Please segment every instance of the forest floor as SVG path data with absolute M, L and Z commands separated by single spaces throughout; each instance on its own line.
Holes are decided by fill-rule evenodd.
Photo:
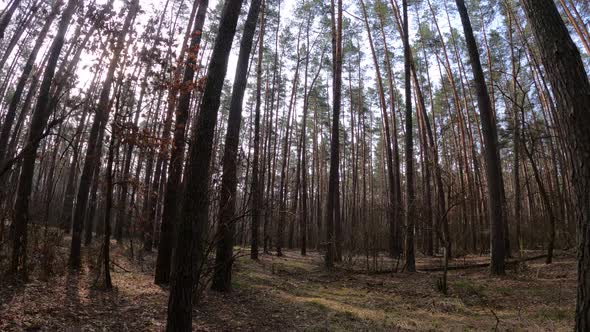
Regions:
M 490 277 L 485 268 L 448 271 L 449 290 L 446 296 L 437 291 L 436 284 L 442 272 L 394 273 L 364 273 L 359 269 L 366 264 L 365 258 L 358 257 L 332 271 L 324 270 L 319 252 L 311 252 L 304 258 L 296 251 L 287 250 L 284 257 L 261 255 L 260 261 L 252 261 L 242 252 L 235 265 L 232 292 L 226 295 L 206 290 L 194 313 L 193 330 L 200 331 L 382 331 L 433 330 L 437 331 L 492 330 L 572 331 L 575 305 L 576 267 L 575 258 L 570 255 L 558 254 L 552 265 L 545 265 L 542 259 L 527 262 L 525 269 L 509 270 L 506 277 Z M 154 253 L 146 254 L 141 261 L 130 260 L 128 252 L 113 242 L 113 291 L 105 291 L 93 286 L 96 276 L 91 262 L 84 262 L 85 269 L 79 273 L 60 273 L 42 278 L 35 272 L 27 284 L 0 283 L 0 331 L 42 330 L 77 331 L 159 331 L 165 329 L 168 289 L 153 284 Z M 418 269 L 430 266 L 440 266 L 441 259 L 417 257 Z M 451 265 L 485 262 L 489 258 L 472 256 L 453 260 Z M 381 258 L 370 263 L 383 269 L 396 263 Z M 55 258 L 50 268 L 57 272 L 66 262 Z M 67 241 L 63 241 L 60 256 L 67 257 Z M 528 252 L 528 257 L 541 252 Z

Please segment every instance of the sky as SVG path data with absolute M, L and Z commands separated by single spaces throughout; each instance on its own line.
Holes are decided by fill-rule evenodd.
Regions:
M 165 0 L 141 0 L 141 6 L 143 13 L 138 16 L 135 23 L 135 27 L 139 34 L 143 31 L 143 27 L 148 18 L 153 15 L 155 11 L 160 11 L 165 4 Z M 93 57 L 87 57 L 85 62 L 83 59 L 80 65 L 79 64 L 78 73 L 80 78 L 79 87 L 82 88 L 91 78 L 93 74 L 90 69 L 90 65 L 94 59 Z M 235 40 L 232 48 L 232 52 L 229 59 L 226 79 L 232 80 L 237 67 L 238 49 L 237 44 L 239 43 Z M 294 0 L 283 0 L 284 15 L 291 12 L 294 4 Z M 221 0 L 210 0 L 209 5 L 209 11 L 216 7 Z M 119 11 L 122 3 L 121 0 L 115 0 L 115 9 Z M 186 27 L 182 26 L 182 32 L 176 36 L 176 40 L 181 40 Z M 188 7 L 192 6 L 192 1 L 188 0 L 184 0 L 184 2 Z M 107 0 L 96 0 L 96 4 L 103 4 L 107 2 Z M 243 11 L 247 11 L 249 7 L 249 0 L 248 3 L 243 6 Z M 172 16 L 172 7 L 169 5 L 169 12 Z M 205 28 L 206 29 L 211 22 L 205 22 Z M 186 25 L 185 21 L 179 25 Z M 206 66 L 208 64 L 202 64 Z M 4 7 L 5 5 L 0 6 Z
M 362 30 L 361 41 L 365 54 L 363 66 L 366 68 L 365 73 L 366 82 L 364 86 L 374 86 L 375 80 L 375 73 L 372 60 L 368 50 L 370 49 L 363 23 L 357 18 L 358 10 L 355 3 L 350 1 L 345 1 L 345 10 L 344 15 L 362 26 Z M 137 17 L 135 24 L 135 29 L 140 35 L 149 16 L 153 16 L 153 13 L 161 10 L 166 0 L 141 0 L 141 5 L 144 12 Z M 91 78 L 93 74 L 90 64 L 95 60 L 97 56 L 82 56 L 83 62 L 78 66 L 79 81 L 78 88 L 83 89 Z M 239 41 L 235 40 L 229 60 L 226 80 L 232 82 L 236 70 Z M 281 20 L 282 28 L 284 28 L 292 14 L 295 4 L 295 0 L 282 0 L 281 5 Z M 388 41 L 390 49 L 397 55 L 401 55 L 401 43 L 397 37 L 397 32 L 395 32 Z M 176 36 L 177 40 L 182 40 L 186 22 L 179 22 L 182 32 Z M 446 24 L 446 19 L 439 19 L 442 31 L 448 31 L 448 27 Z M 430 72 L 431 78 L 434 82 L 438 81 L 438 72 L 434 70 Z M 215 8 L 219 2 L 224 0 L 210 0 L 209 9 Z M 115 0 L 115 10 L 120 10 L 123 3 L 123 0 Z M 403 70 L 402 64 L 398 62 L 393 70 L 399 73 Z M 250 3 L 247 0 L 243 7 L 243 13 L 247 12 Z M 184 2 L 189 8 L 193 5 L 191 0 L 179 0 Z M 0 0 L 0 8 L 5 8 L 7 0 Z M 413 10 L 410 14 L 410 27 L 414 25 L 413 16 Z M 95 0 L 97 4 L 104 4 L 109 0 Z M 169 15 L 174 15 L 172 6 L 169 6 Z M 413 29 L 410 28 L 410 37 L 414 39 Z M 374 39 L 380 39 L 374 30 L 373 31 Z M 328 73 L 331 68 L 324 68 L 324 72 Z M 452 19 L 453 24 L 458 23 L 456 19 Z M 44 47 L 49 47 L 50 39 Z M 280 49 L 289 45 L 279 45 Z M 206 27 L 212 22 L 206 22 Z M 204 62 L 203 66 L 208 66 Z M 85 1 L 87 4 L 90 0 Z M 327 74 L 322 75 L 324 78 Z
M 159 11 L 163 7 L 166 0 L 141 0 L 141 6 L 144 13 L 140 14 L 136 20 L 135 27 L 138 32 L 141 33 L 146 20 L 153 14 L 155 10 Z M 295 4 L 295 0 L 282 0 L 281 4 L 282 26 L 284 27 L 293 10 Z M 227 78 L 232 79 L 236 69 L 237 62 L 238 42 L 234 40 L 234 46 L 229 61 L 227 74 Z M 90 63 L 81 63 L 78 69 L 80 76 L 82 86 L 91 74 L 88 70 L 81 69 Z M 364 49 L 368 51 L 369 47 L 367 40 L 366 35 L 363 29 L 362 41 L 365 45 Z M 219 2 L 224 0 L 210 0 L 209 9 L 215 8 Z M 115 10 L 120 10 L 123 0 L 115 0 Z M 5 8 L 8 0 L 0 0 L 0 8 Z M 249 1 L 246 0 L 242 12 L 246 12 L 249 7 Z M 344 15 L 350 18 L 354 21 L 359 21 L 354 16 L 345 12 Z M 192 0 L 179 0 L 184 2 L 189 8 L 192 4 Z M 373 64 L 368 56 L 364 58 L 367 66 Z M 353 13 L 358 11 L 348 4 L 348 12 Z M 108 0 L 93 0 L 98 4 L 104 4 Z M 180 41 L 182 37 L 180 33 L 177 37 Z M 395 39 L 390 42 L 390 45 L 394 45 Z M 172 16 L 171 6 L 169 6 L 169 12 Z M 56 1 L 54 0 L 39 0 L 42 1 Z M 87 3 L 92 0 L 86 0 L 83 2 Z M 347 3 L 353 3 L 348 1 L 345 5 L 345 10 Z M 49 41 L 45 47 L 49 47 Z M 206 25 L 211 22 L 206 22 Z

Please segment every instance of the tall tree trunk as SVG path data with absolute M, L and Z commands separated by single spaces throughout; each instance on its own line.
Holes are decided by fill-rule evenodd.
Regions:
M 155 216 L 155 202 L 157 198 L 157 193 L 159 185 L 159 178 L 157 160 L 154 160 L 155 151 L 154 147 L 149 145 L 145 148 L 148 155 L 146 165 L 144 185 L 145 185 L 144 191 L 143 212 L 143 222 L 141 233 L 143 240 L 143 250 L 149 253 L 152 249 L 153 243 Z M 160 126 L 159 123 L 160 120 L 156 112 L 160 109 L 163 93 L 161 90 L 158 94 L 156 105 L 154 112 L 154 117 L 152 127 L 146 134 L 157 138 Z
M 261 100 L 262 78 L 263 48 L 265 25 L 265 0 L 262 0 L 261 16 L 260 20 L 258 58 L 256 73 L 256 80 L 255 105 L 253 149 L 252 176 L 251 191 L 252 195 L 251 222 L 251 239 L 250 243 L 251 249 L 250 259 L 258 259 L 258 251 L 259 223 L 262 206 L 262 194 L 263 186 L 260 180 L 259 159 L 260 161 L 260 116 Z M 280 255 L 280 245 L 283 239 L 277 239 L 277 251 Z
M 70 267 L 77 269 L 80 267 L 80 257 L 81 237 L 84 218 L 86 211 L 88 199 L 88 194 L 93 177 L 95 176 L 98 181 L 98 174 L 95 174 L 96 165 L 100 163 L 102 146 L 104 135 L 110 112 L 110 94 L 115 72 L 118 66 L 122 51 L 125 44 L 125 38 L 129 31 L 132 23 L 139 9 L 139 1 L 135 0 L 129 9 L 122 29 L 117 37 L 113 54 L 109 67 L 101 92 L 94 121 L 91 129 L 77 196 L 74 214 L 72 237 L 69 261 Z
M 6 113 L 4 116 L 4 121 L 0 133 L 0 166 L 4 165 L 4 160 L 6 156 L 6 149 L 8 146 L 8 141 L 13 123 L 15 119 L 17 110 L 19 104 L 27 82 L 32 71 L 39 51 L 45 40 L 53 21 L 59 13 L 59 6 L 55 6 L 49 15 L 46 19 L 45 23 L 39 33 L 35 43 L 23 68 L 22 72 L 11 99 Z M 18 1 L 14 1 L 16 4 Z
M 226 134 L 224 153 L 222 163 L 223 168 L 219 207 L 219 221 L 216 241 L 215 271 L 213 276 L 212 289 L 222 292 L 231 291 L 231 274 L 236 216 L 237 166 L 237 160 L 241 121 L 242 105 L 247 82 L 249 60 L 262 0 L 253 0 L 249 9 L 240 46 L 236 73 L 235 75 Z
M 21 0 L 14 0 L 4 11 L 3 15 L 0 19 L 0 40 L 4 38 L 5 31 L 9 24 L 12 17 L 12 16 L 20 4 Z
M 387 107 L 379 63 L 374 46 L 365 5 L 363 0 L 360 1 L 363 12 L 364 24 L 367 32 L 376 74 L 378 92 L 382 117 L 382 124 L 384 129 L 387 171 L 388 188 L 389 190 L 388 195 L 387 216 L 389 220 L 389 253 L 390 257 L 398 257 L 401 253 L 401 246 L 399 242 L 400 239 L 396 236 L 400 221 L 396 218 L 396 213 L 401 207 L 397 206 L 396 189 L 396 184 L 394 178 L 394 171 L 398 177 L 399 175 L 394 168 L 393 158 L 392 137 L 388 120 Z M 390 104 L 391 112 L 395 113 L 394 104 L 393 86 L 392 81 L 390 63 L 385 36 L 383 32 L 383 22 L 380 18 L 382 37 L 386 50 L 385 50 L 387 78 L 390 85 Z M 395 148 L 397 151 L 397 144 Z
M 436 14 L 431 4 L 430 0 L 427 0 L 441 44 L 444 57 L 444 65 L 448 81 L 451 88 L 454 109 L 456 114 L 459 130 L 459 157 L 458 162 L 460 186 L 461 194 L 462 192 L 464 197 L 466 192 L 465 185 L 465 174 L 468 166 L 466 154 L 466 133 L 465 124 L 461 108 L 461 103 L 458 92 L 448 53 L 446 44 L 439 26 Z M 465 222 L 466 218 L 466 208 L 465 199 L 461 199 L 460 203 L 461 211 L 461 221 Z M 447 249 L 447 254 L 450 258 L 452 255 L 451 251 Z M 453 127 L 453 133 L 455 130 L 454 125 Z
M 72 158 L 68 172 L 68 175 L 62 210 L 61 213 L 61 228 L 67 233 L 71 232 L 70 231 L 72 220 L 72 213 L 74 201 L 76 178 L 78 167 L 78 161 L 80 153 L 83 133 L 86 126 L 86 119 L 88 115 L 89 107 L 85 107 L 81 118 L 75 133 L 74 142 L 72 148 L 73 149 Z
M 512 81 L 511 92 L 512 104 L 511 104 L 513 120 L 513 139 L 514 159 L 513 164 L 514 198 L 514 222 L 516 222 L 516 238 L 519 251 L 522 250 L 521 235 L 521 210 L 522 206 L 521 201 L 520 165 L 520 152 L 521 140 L 519 115 L 517 101 L 517 90 L 518 80 L 517 75 L 516 60 L 514 52 L 513 25 L 512 11 L 509 8 L 508 13 L 508 29 L 510 53 Z
M 433 129 L 432 129 L 425 105 L 424 98 L 416 69 L 417 60 L 413 56 L 411 47 L 409 51 L 411 73 L 418 104 L 417 111 L 421 112 L 425 123 L 428 140 L 430 147 L 429 153 L 433 155 L 429 157 L 434 164 L 434 175 L 437 187 L 437 206 L 435 218 L 435 226 L 438 230 L 438 239 L 445 243 L 447 250 L 447 256 L 451 257 L 451 243 L 446 208 L 446 202 L 442 178 L 442 170 L 439 162 L 437 142 L 434 139 Z M 390 0 L 390 2 L 395 19 L 396 26 L 401 38 L 405 36 L 402 19 L 397 2 L 394 0 Z M 396 178 L 397 206 L 402 206 L 400 179 L 399 175 Z M 397 147 L 394 156 L 394 162 L 398 175 L 400 172 L 399 153 Z M 395 116 L 392 112 L 392 117 L 394 120 L 394 146 L 397 146 L 397 129 L 395 123 Z M 398 213 L 401 217 L 401 207 Z M 442 227 L 442 234 L 439 228 Z M 431 105 L 432 103 L 432 94 L 431 96 Z M 417 23 L 420 24 L 420 19 Z
M 193 291 L 194 287 L 198 287 L 200 267 L 203 262 L 208 221 L 210 168 L 213 141 L 221 95 L 227 68 L 228 60 L 243 0 L 225 1 L 218 30 L 207 73 L 208 77 L 202 98 L 190 151 L 185 181 L 186 185 L 186 192 L 185 197 L 191 197 L 183 202 L 178 218 L 176 233 L 177 241 L 172 261 L 171 285 L 168 306 L 167 331 L 191 331 L 192 323 Z M 187 99 L 191 98 L 188 92 Z M 183 103 L 181 99 L 179 105 Z
M 559 0 L 559 2 L 562 6 L 563 10 L 572 26 L 577 34 L 585 49 L 588 55 L 589 53 L 590 55 L 590 43 L 587 39 L 587 35 L 574 16 L 567 5 L 564 0 Z
M 408 26 L 409 24 L 407 10 L 407 0 L 402 1 L 404 40 L 404 45 L 405 101 L 405 112 L 406 140 L 405 144 L 406 172 L 406 213 L 405 217 L 406 237 L 406 244 L 405 248 L 406 258 L 406 269 L 410 272 L 415 272 L 414 233 L 415 205 L 414 161 L 412 113 L 411 75 L 410 68 L 410 50 Z
M 474 36 L 471 24 L 465 4 L 463 0 L 456 0 L 464 31 L 475 83 L 485 146 L 485 155 L 487 171 L 489 214 L 491 234 L 491 262 L 490 267 L 492 275 L 500 275 L 505 274 L 505 253 L 503 202 L 502 197 L 503 187 L 501 169 L 501 163 L 499 155 L 497 131 L 493 115 L 492 108 L 479 56 L 479 51 Z
M 110 247 L 111 225 L 111 217 L 113 197 L 113 164 L 116 142 L 116 118 L 115 122 L 112 126 L 112 134 L 109 146 L 108 153 L 106 173 L 106 199 L 104 221 L 104 237 L 102 249 L 103 258 L 104 280 L 104 287 L 107 289 L 112 289 L 112 284 L 110 270 Z
M 292 86 L 291 95 L 289 101 L 286 120 L 287 122 L 285 133 L 283 140 L 283 145 L 281 155 L 281 166 L 279 192 L 279 218 L 277 226 L 277 240 L 282 239 L 287 211 L 286 197 L 287 193 L 288 172 L 290 156 L 289 151 L 290 151 L 291 135 L 296 128 L 296 124 L 295 117 L 291 114 L 295 115 L 295 111 L 299 79 L 299 73 L 301 61 L 300 44 L 301 28 L 299 28 L 296 45 L 297 59 Z M 289 245 L 292 245 L 293 232 L 289 229 Z
M 178 203 L 185 149 L 185 134 L 189 111 L 190 101 L 195 70 L 197 57 L 200 47 L 203 26 L 206 18 L 208 0 L 194 0 L 200 2 L 190 37 L 191 39 L 186 58 L 178 103 L 176 107 L 176 117 L 167 182 L 164 197 L 164 204 L 162 214 L 162 220 L 156 267 L 155 284 L 167 284 L 170 280 L 170 275 L 173 249 L 174 233 L 177 226 L 177 211 L 180 204 Z M 174 107 L 173 101 L 169 101 L 169 108 Z M 172 98 L 175 98 L 176 92 L 171 90 Z
M 342 63 L 342 0 L 337 0 L 337 7 L 334 0 L 331 0 L 332 51 L 333 57 L 333 110 L 332 119 L 330 157 L 330 165 L 328 187 L 326 213 L 326 240 L 327 246 L 325 260 L 325 267 L 332 268 L 337 257 L 334 229 L 338 227 L 337 225 L 340 221 L 340 211 L 337 210 L 339 197 L 339 127 L 341 103 Z
M 301 173 L 301 188 L 297 188 L 295 192 L 300 191 L 301 196 L 300 229 L 300 235 L 301 255 L 305 256 L 307 248 L 308 207 L 307 206 L 308 201 L 307 174 L 307 154 L 306 149 L 307 139 L 307 122 L 309 107 L 309 97 L 310 93 L 313 89 L 322 69 L 324 55 L 324 51 L 322 51 L 319 62 L 319 65 L 316 73 L 312 79 L 311 84 L 307 85 L 308 60 L 309 56 L 306 57 L 304 92 L 304 99 L 301 134 L 301 163 L 300 167 Z M 307 34 L 306 48 L 309 44 L 309 34 Z
M 579 51 L 570 36 L 553 1 L 549 0 L 521 0 L 530 23 L 541 54 L 541 58 L 552 86 L 558 109 L 558 115 L 566 135 L 562 138 L 568 149 L 566 150 L 572 166 L 572 180 L 575 206 L 574 210 L 578 234 L 578 286 L 576 314 L 576 331 L 590 331 L 590 189 L 590 138 L 590 117 L 588 113 L 588 105 L 590 105 L 590 84 Z
M 268 233 L 270 232 L 271 222 L 276 215 L 275 210 L 276 178 L 277 174 L 276 169 L 277 169 L 279 142 L 280 142 L 281 132 L 284 132 L 284 126 L 279 126 L 279 112 L 281 108 L 281 103 L 282 99 L 281 92 L 283 82 L 282 78 L 283 62 L 282 60 L 286 50 L 284 48 L 279 55 L 280 46 L 279 48 L 281 21 L 281 7 L 282 1 L 278 0 L 278 14 L 275 32 L 275 54 L 273 66 L 272 92 L 271 105 L 271 110 L 274 110 L 275 96 L 276 98 L 276 113 L 274 126 L 277 133 L 274 140 L 272 148 L 272 166 L 269 160 L 269 180 L 267 190 L 268 195 L 270 195 L 269 204 L 269 211 L 265 216 L 264 227 L 267 231 L 264 237 L 268 238 Z M 286 111 L 283 107 L 283 119 L 285 115 Z M 269 148 L 269 155 L 270 153 L 270 146 Z
M 309 38 L 310 22 L 310 15 L 308 14 L 306 33 L 306 51 L 304 77 L 303 113 L 301 126 L 300 147 L 297 170 L 296 187 L 294 192 L 295 198 L 294 202 L 297 202 L 297 197 L 300 192 L 301 198 L 301 207 L 299 217 L 299 233 L 301 253 L 304 257 L 306 255 L 307 239 L 307 187 L 306 180 L 307 176 L 306 157 L 306 145 L 307 141 L 306 132 L 309 103 L 309 94 L 313 87 L 313 82 L 309 87 L 308 84 L 309 60 L 310 56 L 310 42 Z M 295 215 L 296 215 L 297 208 L 297 204 L 293 203 Z M 321 64 L 322 60 L 320 60 L 320 68 L 318 71 L 318 75 L 321 70 Z
M 21 19 L 16 28 L 14 33 L 4 48 L 4 53 L 0 60 L 0 70 L 3 69 L 6 63 L 9 59 L 14 49 L 17 45 L 23 34 L 27 31 L 27 27 L 32 24 L 37 24 L 32 20 L 37 16 L 35 15 L 38 10 L 39 6 L 32 6 Z M 13 57 L 13 65 L 18 61 L 20 54 L 22 54 L 22 50 L 20 47 L 17 52 L 15 57 Z M 6 75 L 5 80 L 11 79 L 11 75 Z M 30 33 L 25 36 L 25 40 L 29 37 Z M 1 90 L 3 94 L 5 86 Z
M 49 109 L 50 90 L 61 50 L 64 44 L 66 32 L 79 1 L 75 0 L 69 0 L 66 8 L 63 13 L 57 32 L 49 50 L 49 56 L 40 88 L 36 106 L 32 117 L 28 135 L 24 149 L 21 172 L 19 178 L 19 183 L 14 210 L 14 220 L 11 226 L 12 255 L 8 273 L 25 280 L 27 276 L 27 228 L 29 220 L 29 200 L 31 195 L 36 156 L 40 141 L 50 116 Z
M 119 203 L 116 223 L 115 226 L 115 237 L 118 242 L 122 244 L 124 229 L 129 227 L 129 223 L 127 211 L 127 199 L 129 188 L 131 182 L 129 177 L 133 156 L 133 151 L 136 144 L 136 139 L 139 134 L 139 120 L 140 110 L 143 99 L 143 90 L 142 88 L 137 103 L 137 107 L 131 128 L 131 132 L 128 134 L 132 138 L 127 145 L 124 156 L 125 160 L 122 171 L 121 178 L 121 190 L 119 196 Z M 141 157 L 138 161 L 138 167 L 141 163 Z M 141 69 L 139 71 L 141 74 Z
M 166 149 L 170 136 L 172 117 L 169 112 L 167 112 L 162 131 L 161 143 L 159 148 L 155 165 L 155 171 L 154 178 L 151 184 L 148 188 L 147 202 L 145 211 L 147 215 L 146 222 L 147 222 L 144 240 L 144 251 L 151 251 L 154 244 L 154 232 L 156 223 L 156 212 L 159 198 L 158 193 L 160 185 L 160 179 L 163 171 L 162 168 L 167 154 Z M 162 27 L 166 16 L 170 0 L 166 0 L 159 20 L 158 27 L 155 34 L 155 40 L 152 47 L 155 48 L 158 46 L 161 34 Z M 149 77 L 153 63 L 152 59 L 150 56 L 146 68 L 146 73 L 142 87 L 147 85 L 147 80 Z M 158 105 L 157 109 L 159 109 L 162 94 L 160 93 L 158 100 Z
M 533 151 L 529 150 L 526 144 L 522 144 L 524 149 L 524 151 L 528 158 L 532 168 L 534 177 L 538 187 L 540 195 L 547 212 L 549 220 L 549 238 L 547 250 L 546 264 L 552 264 L 554 245 L 555 247 L 555 214 L 548 194 L 542 179 L 541 177 L 542 175 L 533 157 Z

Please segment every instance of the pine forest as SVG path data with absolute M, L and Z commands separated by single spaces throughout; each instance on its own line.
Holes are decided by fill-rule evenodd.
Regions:
M 590 331 L 590 71 L 590 0 L 0 0 L 0 331 Z

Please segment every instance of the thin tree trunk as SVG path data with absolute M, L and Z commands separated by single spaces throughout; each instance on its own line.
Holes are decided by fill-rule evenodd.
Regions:
M 564 12 L 566 15 L 571 25 L 574 29 L 582 43 L 588 55 L 589 53 L 590 55 L 590 44 L 586 37 L 588 37 L 587 36 L 582 29 L 582 28 L 578 23 L 578 21 L 574 17 L 572 13 L 567 5 L 564 0 L 559 0 Z
M 513 164 L 514 198 L 514 217 L 516 224 L 516 238 L 519 251 L 522 251 L 521 234 L 521 195 L 520 172 L 520 147 L 521 143 L 520 128 L 517 100 L 517 88 L 518 82 L 516 64 L 516 60 L 514 52 L 513 27 L 512 24 L 513 21 L 511 9 L 508 12 L 508 31 L 511 63 L 512 85 L 511 87 L 512 101 L 513 131 L 514 159 Z
M 49 112 L 49 105 L 50 91 L 60 53 L 65 41 L 65 35 L 71 19 L 79 1 L 75 0 L 69 0 L 66 8 L 63 13 L 56 35 L 49 49 L 49 56 L 32 119 L 24 151 L 17 195 L 14 207 L 14 221 L 11 225 L 12 255 L 9 269 L 9 273 L 19 278 L 26 279 L 27 275 L 27 228 L 29 220 L 29 199 L 31 194 L 36 156 L 40 141 L 43 137 L 43 132 L 50 116 Z
M 3 165 L 6 157 L 6 149 L 8 146 L 8 141 L 13 123 L 15 119 L 17 110 L 19 104 L 27 82 L 32 71 L 39 51 L 44 42 L 46 37 L 53 22 L 59 12 L 59 6 L 55 6 L 47 18 L 44 25 L 39 33 L 34 46 L 30 53 L 26 63 L 23 68 L 21 75 L 11 99 L 6 113 L 4 116 L 4 120 L 0 134 L 0 165 Z M 17 3 L 18 1 L 13 2 Z
M 332 268 L 337 257 L 334 230 L 340 222 L 340 211 L 338 210 L 339 190 L 339 128 L 341 101 L 342 41 L 342 0 L 337 0 L 337 8 L 335 4 L 335 0 L 331 0 L 332 49 L 333 59 L 333 107 L 331 136 L 329 181 L 328 186 L 326 213 L 326 238 L 327 248 L 325 258 L 325 267 Z
M 198 4 L 198 9 L 190 37 L 191 39 L 185 62 L 183 77 L 179 87 L 180 93 L 176 107 L 176 116 L 167 182 L 164 197 L 164 202 L 162 214 L 162 220 L 156 265 L 155 284 L 167 284 L 170 280 L 171 265 L 174 241 L 174 233 L 177 226 L 177 211 L 180 204 L 178 203 L 185 149 L 185 134 L 189 112 L 191 93 L 190 87 L 193 82 L 197 56 L 200 49 L 200 44 L 209 0 L 195 0 Z M 174 108 L 175 100 L 169 100 L 168 113 Z M 172 99 L 176 99 L 176 91 L 174 87 L 170 93 Z
M 88 200 L 88 193 L 95 171 L 96 165 L 100 163 L 100 159 L 104 134 L 110 111 L 110 93 L 116 69 L 119 63 L 120 57 L 125 44 L 125 38 L 129 31 L 132 23 L 139 9 L 139 5 L 138 0 L 135 0 L 129 9 L 128 13 L 121 31 L 117 37 L 113 54 L 100 96 L 94 121 L 90 133 L 84 164 L 77 196 L 74 217 L 71 247 L 70 251 L 69 266 L 76 269 L 80 268 L 80 253 L 82 228 Z
M 9 58 L 14 48 L 18 43 L 26 29 L 31 23 L 31 22 L 35 16 L 34 14 L 38 11 L 39 6 L 32 6 L 27 12 L 18 24 L 14 34 L 13 34 L 4 50 L 4 53 L 0 61 L 0 69 L 3 69 L 6 62 Z M 7 26 L 3 26 L 6 19 L 10 20 L 11 12 L 6 12 L 10 15 L 5 15 L 0 18 L 0 40 L 4 39 L 4 33 Z M 20 2 L 20 0 L 15 0 L 16 3 Z M 27 39 L 28 35 L 25 35 L 25 39 Z M 10 78 L 10 75 L 5 78 Z M 17 58 L 13 59 L 16 60 Z
M 263 186 L 260 180 L 259 159 L 260 161 L 260 116 L 261 100 L 262 78 L 263 48 L 265 25 L 265 0 L 262 0 L 260 18 L 258 58 L 256 73 L 256 90 L 255 94 L 256 102 L 255 107 L 254 130 L 254 140 L 252 171 L 252 181 L 251 185 L 252 201 L 251 239 L 250 243 L 251 249 L 250 259 L 258 259 L 258 241 L 259 223 L 262 206 L 262 194 Z M 280 253 L 280 247 L 281 239 L 277 239 L 278 243 L 277 253 Z
M 112 284 L 110 272 L 110 254 L 111 218 L 113 195 L 113 164 L 116 141 L 116 118 L 115 122 L 112 126 L 112 135 L 109 146 L 106 173 L 106 199 L 104 221 L 104 238 L 102 251 L 103 253 L 103 267 L 105 275 L 104 278 L 104 286 L 107 290 L 112 288 Z
M 2 16 L 0 20 L 0 40 L 4 38 L 4 35 L 5 31 L 9 24 L 13 14 L 18 7 L 21 1 L 22 0 L 14 0 L 4 11 Z
M 166 154 L 166 145 L 170 137 L 171 117 L 168 112 L 164 121 L 164 127 L 162 133 L 160 148 L 157 155 L 154 178 L 151 184 L 146 183 L 148 186 L 146 200 L 146 208 L 144 212 L 147 214 L 143 250 L 150 252 L 154 243 L 154 233 L 156 221 L 156 211 L 162 168 Z M 162 26 L 166 15 L 170 0 L 166 0 L 159 21 L 155 36 L 155 40 L 152 47 L 157 48 L 160 39 Z M 142 87 L 147 86 L 147 80 L 151 71 L 153 62 L 151 57 L 150 57 L 146 66 L 146 73 Z M 158 99 L 158 110 L 161 100 L 162 94 L 160 92 Z
M 237 160 L 241 121 L 242 105 L 247 82 L 249 60 L 262 0 L 253 0 L 249 9 L 240 46 L 237 68 L 235 75 L 229 114 L 222 165 L 223 169 L 219 208 L 219 219 L 216 248 L 215 269 L 212 285 L 212 289 L 222 292 L 227 292 L 231 290 L 231 274 L 236 216 L 237 166 Z
M 456 0 L 463 27 L 477 91 L 478 103 L 483 131 L 487 172 L 490 230 L 491 228 L 491 274 L 496 275 L 501 275 L 505 273 L 505 258 L 506 254 L 505 250 L 503 204 L 502 196 L 503 188 L 501 169 L 501 164 L 499 156 L 497 131 L 491 107 L 491 103 L 481 65 L 478 48 L 473 33 L 470 21 L 465 4 L 463 0 Z
M 287 123 L 283 140 L 283 145 L 281 155 L 281 167 L 279 191 L 279 218 L 277 226 L 277 240 L 283 237 L 284 227 L 287 212 L 286 199 L 287 194 L 288 172 L 290 157 L 289 153 L 290 149 L 291 138 L 292 132 L 296 129 L 295 112 L 299 79 L 299 73 L 301 61 L 300 56 L 300 46 L 301 26 L 298 31 L 296 49 L 297 49 L 296 64 L 292 86 L 291 95 L 289 101 L 287 113 Z M 289 233 L 289 239 L 288 243 L 291 247 L 293 240 L 293 232 L 290 228 Z
M 390 257 L 398 257 L 401 253 L 401 248 L 400 239 L 396 236 L 400 221 L 395 218 L 396 212 L 400 208 L 397 204 L 394 175 L 399 176 L 399 173 L 395 172 L 393 164 L 393 149 L 391 141 L 392 137 L 389 124 L 387 112 L 387 105 L 380 71 L 379 62 L 374 46 L 365 5 L 363 0 L 361 0 L 361 8 L 362 6 L 365 27 L 369 38 L 369 43 L 371 50 L 375 70 L 382 118 L 382 123 L 384 130 L 386 155 L 385 155 L 387 167 L 387 175 L 389 192 L 388 199 L 387 214 L 389 221 L 389 253 Z M 390 63 L 385 36 L 383 32 L 383 23 L 381 18 L 381 26 L 382 39 L 385 44 L 385 51 L 387 70 L 387 76 L 389 85 L 391 113 L 395 112 L 393 105 L 393 95 Z M 397 151 L 397 144 L 395 148 Z
M 407 0 L 402 0 L 404 40 L 405 94 L 406 138 L 405 147 L 406 169 L 406 213 L 405 217 L 406 237 L 406 244 L 405 248 L 406 258 L 406 268 L 408 272 L 415 272 L 414 235 L 415 203 L 414 163 L 414 159 L 412 113 L 411 74 L 410 69 L 410 50 L 408 26 Z
M 551 264 L 552 262 L 554 246 L 555 246 L 555 224 L 556 224 L 554 211 L 551 204 L 549 196 L 547 192 L 543 183 L 542 176 L 534 160 L 533 156 L 533 152 L 529 150 L 525 144 L 523 144 L 524 151 L 528 158 L 532 168 L 534 177 L 536 182 L 539 189 L 540 195 L 548 214 L 550 230 L 549 233 L 549 241 L 547 251 L 546 264 Z

